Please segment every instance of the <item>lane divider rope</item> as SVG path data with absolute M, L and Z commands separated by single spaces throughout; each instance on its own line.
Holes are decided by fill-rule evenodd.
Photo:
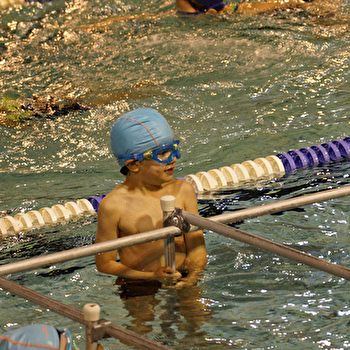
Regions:
M 27 232 L 33 229 L 38 229 L 46 227 L 51 227 L 60 224 L 65 224 L 71 221 L 77 220 L 82 217 L 91 216 L 96 214 L 96 210 L 88 199 L 80 199 L 75 202 L 71 201 L 64 204 L 57 204 L 51 207 L 45 207 L 38 210 L 32 210 L 25 213 L 19 213 L 13 216 L 7 215 L 0 219 L 0 241 L 5 238 L 11 236 L 16 236 L 21 232 Z
M 247 160 L 240 164 L 233 164 L 233 165 L 187 175 L 182 178 L 192 185 L 197 194 L 235 186 L 241 186 L 251 181 L 274 179 L 282 177 L 286 173 L 294 171 L 298 169 L 310 167 L 343 160 L 350 158 L 350 137 L 347 137 L 342 140 L 337 140 L 297 150 L 293 149 L 285 153 L 281 153 L 263 158 L 258 158 L 254 160 Z M 37 229 L 67 223 L 85 216 L 95 215 L 101 201 L 107 194 L 97 196 L 93 196 L 87 199 L 80 199 L 75 202 L 71 201 L 64 204 L 57 204 L 51 207 L 47 207 L 37 210 L 32 210 L 26 213 L 19 213 L 13 216 L 6 215 L 0 219 L 0 241 L 9 236 L 13 236 L 17 235 L 21 232 L 27 232 L 33 229 Z

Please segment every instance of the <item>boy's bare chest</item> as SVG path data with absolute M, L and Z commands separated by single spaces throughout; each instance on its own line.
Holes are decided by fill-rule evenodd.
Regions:
M 119 224 L 119 229 L 121 236 L 125 236 L 136 233 L 150 231 L 162 227 L 163 219 L 163 213 L 160 204 L 160 200 L 157 198 L 149 198 L 145 199 L 141 197 L 125 202 Z

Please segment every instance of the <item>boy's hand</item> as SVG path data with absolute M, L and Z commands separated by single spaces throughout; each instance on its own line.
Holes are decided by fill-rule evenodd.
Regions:
M 181 273 L 176 270 L 175 270 L 168 266 L 166 266 L 159 268 L 155 273 L 155 278 L 160 282 L 166 286 L 170 286 L 176 284 L 177 281 L 182 277 Z
M 173 287 L 176 289 L 181 289 L 187 287 L 195 286 L 199 279 L 198 275 L 194 274 L 195 275 L 190 275 L 179 280 L 177 282 Z

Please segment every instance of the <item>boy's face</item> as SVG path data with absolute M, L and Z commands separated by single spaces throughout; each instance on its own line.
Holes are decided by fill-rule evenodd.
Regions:
M 161 184 L 172 180 L 175 169 L 177 158 L 176 157 L 168 164 L 164 164 L 151 160 L 145 159 L 139 163 L 139 170 L 140 168 L 139 174 L 147 181 L 151 181 L 155 184 Z
M 179 145 L 179 141 L 173 139 L 173 142 L 162 146 L 156 147 L 147 151 L 133 156 L 134 160 L 127 160 L 126 163 L 130 171 L 138 174 L 137 176 L 141 178 L 143 182 L 158 186 L 164 183 L 172 180 L 177 159 L 181 157 Z

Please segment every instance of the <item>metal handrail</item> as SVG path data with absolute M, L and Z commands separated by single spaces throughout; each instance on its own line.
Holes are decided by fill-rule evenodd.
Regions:
M 200 228 L 210 230 L 239 241 L 274 253 L 308 265 L 331 274 L 350 280 L 350 269 L 313 256 L 286 246 L 251 234 L 224 224 L 223 223 L 240 221 L 245 219 L 292 209 L 314 203 L 350 195 L 350 185 L 345 187 L 315 193 L 242 210 L 231 213 L 223 214 L 207 219 L 185 211 L 182 212 L 183 216 L 191 225 L 190 233 Z M 4 278 L 0 277 L 0 287 L 24 298 L 46 307 L 64 316 L 83 324 L 90 329 L 91 339 L 92 345 L 98 340 L 109 336 L 114 337 L 143 349 L 165 350 L 169 348 L 129 331 L 121 329 L 113 325 L 109 321 L 103 320 L 94 323 L 86 321 L 82 312 L 34 291 L 10 281 Z M 42 256 L 0 266 L 0 276 L 7 274 L 23 271 L 96 254 L 161 239 L 168 239 L 183 233 L 179 228 L 172 227 L 163 228 L 99 243 Z M 94 348 L 87 345 L 87 349 Z

